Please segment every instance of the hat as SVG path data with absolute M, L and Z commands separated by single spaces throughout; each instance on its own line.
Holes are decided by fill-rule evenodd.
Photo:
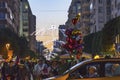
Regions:
M 90 66 L 89 69 L 93 69 L 95 71 L 98 69 L 94 66 Z

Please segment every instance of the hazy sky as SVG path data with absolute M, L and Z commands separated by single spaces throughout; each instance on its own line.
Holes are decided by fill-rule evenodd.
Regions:
M 53 44 L 53 40 L 59 39 L 58 38 L 58 33 L 54 31 L 58 31 L 56 30 L 52 30 L 51 32 L 51 26 L 53 26 L 53 25 L 57 27 L 62 24 L 65 24 L 66 20 L 67 22 L 68 16 L 68 10 L 72 0 L 28 0 L 30 4 L 30 6 L 34 15 L 36 15 L 36 26 L 38 34 L 37 35 L 36 39 L 44 42 L 44 44 L 48 49 L 52 50 L 53 48 L 52 49 Z
M 68 14 L 68 10 L 71 2 L 71 0 L 28 0 L 30 4 L 33 14 L 35 14 L 37 19 L 37 29 L 39 29 L 44 27 L 46 28 L 47 26 L 47 28 L 52 26 L 53 25 L 57 26 L 58 28 L 58 25 L 62 24 L 66 24 L 64 23 L 66 22 L 68 17 L 67 18 Z

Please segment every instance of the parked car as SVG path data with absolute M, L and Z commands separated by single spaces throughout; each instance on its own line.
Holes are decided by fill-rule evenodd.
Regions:
M 61 75 L 52 77 L 51 77 L 43 80 L 120 80 L 120 58 L 110 58 L 108 59 L 91 59 L 83 61 L 77 64 L 66 71 Z M 89 71 L 90 67 L 93 67 L 95 72 L 97 75 L 98 76 L 87 76 L 90 75 Z

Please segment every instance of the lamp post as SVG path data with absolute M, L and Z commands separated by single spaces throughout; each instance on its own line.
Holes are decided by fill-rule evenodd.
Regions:
M 9 51 L 10 45 L 11 44 L 7 43 L 6 46 L 7 51 Z
M 7 43 L 6 46 L 8 58 L 7 61 L 10 61 L 12 58 L 13 52 L 14 51 L 10 50 L 10 43 Z

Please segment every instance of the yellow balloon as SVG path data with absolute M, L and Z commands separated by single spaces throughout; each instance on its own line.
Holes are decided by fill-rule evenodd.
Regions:
M 101 56 L 97 55 L 93 58 L 95 59 L 99 59 L 100 57 Z

